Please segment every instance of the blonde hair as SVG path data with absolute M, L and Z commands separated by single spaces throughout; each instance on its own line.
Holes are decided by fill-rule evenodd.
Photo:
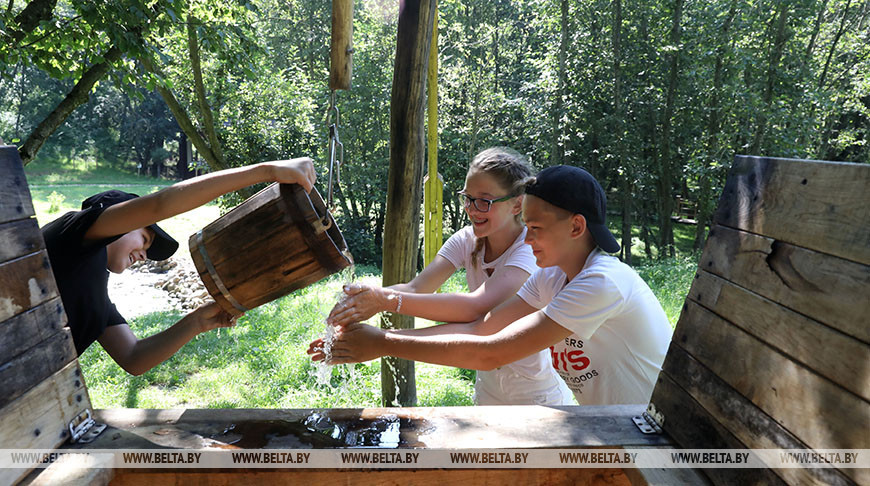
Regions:
M 526 184 L 533 176 L 533 169 L 525 157 L 518 152 L 507 147 L 496 146 L 483 150 L 476 155 L 469 166 L 468 173 L 477 172 L 484 173 L 494 178 L 499 185 L 508 190 L 508 193 L 515 196 L 523 194 Z M 486 242 L 485 238 L 477 238 L 474 250 L 471 255 L 471 263 L 473 267 L 477 267 L 477 257 L 483 249 Z M 521 216 L 516 214 L 515 218 L 517 222 L 521 222 Z

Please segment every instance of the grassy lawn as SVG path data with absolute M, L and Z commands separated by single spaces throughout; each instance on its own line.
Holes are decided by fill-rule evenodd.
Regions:
M 134 377 L 121 370 L 99 345 L 92 346 L 79 358 L 95 408 L 135 407 L 142 408 L 251 408 L 365 407 L 380 406 L 380 360 L 352 366 L 321 367 L 312 363 L 305 352 L 309 341 L 324 334 L 324 318 L 338 297 L 346 276 L 336 275 L 248 312 L 234 328 L 215 331 L 199 336 L 166 362 L 141 376 Z M 26 167 L 39 223 L 45 224 L 67 211 L 79 208 L 81 200 L 92 194 L 115 187 L 142 195 L 158 190 L 172 182 L 123 173 L 100 167 L 95 170 L 75 164 L 34 165 Z M 636 268 L 660 299 L 673 327 L 691 282 L 698 257 L 688 251 L 692 240 L 687 237 L 695 228 L 678 228 L 678 258 L 643 263 Z M 416 363 L 418 406 L 472 405 L 474 371 Z M 180 257 L 188 258 L 186 241 L 189 235 L 219 216 L 217 205 L 209 205 L 160 223 L 181 245 Z M 169 327 L 183 315 L 176 312 L 156 312 L 129 320 L 131 327 L 138 336 L 145 337 Z M 356 280 L 377 284 L 381 281 L 380 269 L 358 267 L 355 276 Z M 450 292 L 466 290 L 463 272 L 457 272 L 441 289 Z M 430 321 L 417 320 L 417 326 L 433 325 Z M 641 246 L 636 246 L 637 257 L 643 257 Z

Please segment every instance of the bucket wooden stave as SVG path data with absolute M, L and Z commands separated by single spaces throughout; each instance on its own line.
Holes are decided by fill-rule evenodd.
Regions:
M 189 238 L 190 253 L 199 274 L 208 292 L 221 307 L 233 315 L 237 315 L 316 282 L 351 265 L 353 261 L 343 236 L 315 188 L 308 195 L 300 185 L 275 183 L 256 194 L 220 218 L 209 224 Z

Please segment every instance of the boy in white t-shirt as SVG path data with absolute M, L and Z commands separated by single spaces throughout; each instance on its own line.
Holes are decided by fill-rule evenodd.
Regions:
M 355 323 L 338 327 L 332 349 L 332 363 L 365 361 L 386 355 L 438 364 L 480 369 L 491 369 L 547 348 L 551 351 L 552 365 L 572 390 L 580 405 L 639 404 L 648 402 L 670 341 L 671 330 L 664 312 L 645 282 L 628 266 L 603 252 L 616 252 L 620 247 L 605 225 L 606 199 L 603 189 L 589 173 L 576 167 L 558 166 L 544 169 L 527 188 L 523 206 L 523 216 L 527 229 L 525 241 L 531 248 L 540 269 L 525 284 L 516 295 L 474 323 L 437 326 L 436 332 L 421 333 L 416 330 L 383 330 Z M 309 349 L 313 359 L 323 359 L 315 341 Z

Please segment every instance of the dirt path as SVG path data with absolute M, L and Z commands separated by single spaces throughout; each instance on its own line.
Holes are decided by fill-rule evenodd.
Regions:
M 121 274 L 110 274 L 108 294 L 122 316 L 128 319 L 158 311 L 177 310 L 185 313 L 201 305 L 208 296 L 195 270 L 193 263 L 186 259 L 173 258 L 164 262 L 147 261 L 135 265 Z

